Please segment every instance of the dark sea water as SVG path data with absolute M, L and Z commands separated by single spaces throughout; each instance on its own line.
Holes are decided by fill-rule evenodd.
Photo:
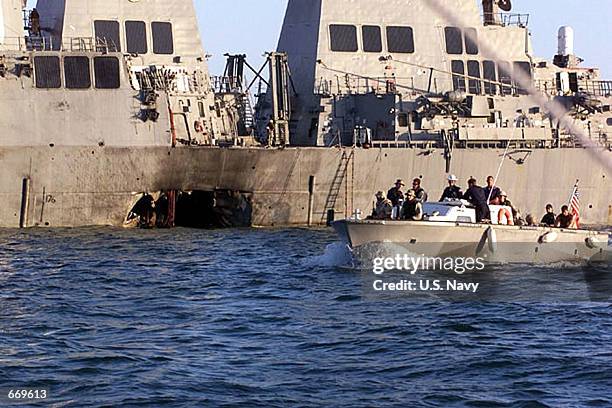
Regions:
M 445 299 L 417 300 L 364 297 L 362 272 L 342 266 L 347 255 L 330 230 L 239 230 L 205 231 L 182 229 L 154 231 L 107 229 L 0 231 L 0 389 L 49 387 L 50 397 L 42 406 L 68 407 L 133 406 L 162 407 L 540 407 L 612 407 L 612 304 L 605 298 L 612 293 L 606 281 L 589 280 L 590 267 L 498 267 L 490 272 L 509 283 L 505 290 L 550 291 L 550 300 L 506 302 L 501 299 L 456 303 Z M 585 296 L 584 301 L 565 301 L 562 294 L 575 289 Z M 0 397 L 0 407 L 10 405 Z

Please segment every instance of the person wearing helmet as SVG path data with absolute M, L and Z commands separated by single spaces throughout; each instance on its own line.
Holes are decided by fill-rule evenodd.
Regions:
M 457 200 L 463 198 L 463 193 L 460 187 L 456 185 L 458 180 L 457 176 L 453 174 L 448 176 L 448 182 L 449 186 L 445 189 L 439 201 L 442 202 L 448 200 Z

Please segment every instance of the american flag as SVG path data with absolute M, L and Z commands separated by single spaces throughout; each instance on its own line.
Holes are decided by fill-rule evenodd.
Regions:
M 576 219 L 576 223 L 579 227 L 580 213 L 580 197 L 578 187 L 578 182 L 576 182 L 575 186 L 574 184 L 572 195 L 570 199 L 570 206 L 569 204 L 571 214 L 575 215 Z

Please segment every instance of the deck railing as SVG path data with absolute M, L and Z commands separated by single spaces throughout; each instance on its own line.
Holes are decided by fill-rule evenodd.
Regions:
M 23 52 L 34 51 L 57 51 L 80 52 L 118 52 L 118 47 L 110 41 L 103 38 L 95 37 L 66 37 L 60 42 L 52 37 L 40 36 L 25 36 L 23 37 L 5 37 L 2 43 L 0 43 L 0 50 L 7 51 Z

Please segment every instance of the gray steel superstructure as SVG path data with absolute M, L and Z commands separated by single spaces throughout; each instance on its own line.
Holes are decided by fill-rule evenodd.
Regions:
M 348 216 L 356 209 L 369 210 L 373 192 L 388 186 L 397 178 L 421 177 L 432 197 L 444 188 L 444 175 L 451 172 L 464 179 L 495 174 L 504 151 L 509 152 L 498 182 L 525 213 L 539 214 L 546 203 L 565 204 L 576 179 L 580 180 L 583 223 L 612 224 L 611 172 L 593 158 L 593 154 L 610 155 L 612 82 L 600 80 L 597 68 L 582 68 L 568 45 L 551 61 L 533 56 L 525 15 L 502 13 L 495 1 L 483 17 L 475 0 L 452 1 L 453 10 L 465 20 L 465 27 L 451 24 L 420 0 L 290 0 L 277 51 L 269 57 L 275 68 L 269 83 L 272 90 L 262 97 L 253 118 L 236 72 L 224 78 L 210 78 L 191 0 L 38 0 L 36 13 L 24 12 L 21 0 L 2 0 L 0 43 L 0 226 L 37 226 L 122 225 L 143 194 L 184 201 L 170 207 L 182 225 L 190 225 L 186 218 L 200 218 L 196 225 L 292 225 L 324 223 L 330 210 Z M 598 147 L 585 149 L 542 108 L 531 101 L 509 72 L 516 69 L 529 74 L 538 88 L 567 107 L 573 120 Z M 503 56 L 503 62 L 482 56 L 479 41 L 493 45 Z

